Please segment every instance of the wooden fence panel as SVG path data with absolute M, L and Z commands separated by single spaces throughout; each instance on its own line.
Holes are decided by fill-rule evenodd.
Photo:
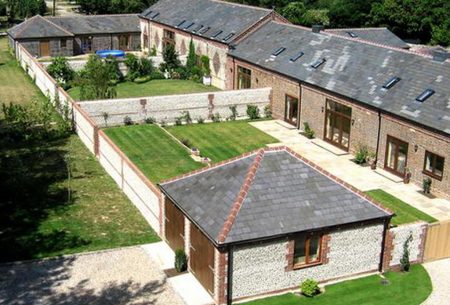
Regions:
M 426 241 L 425 248 L 425 261 L 430 261 L 450 257 L 450 221 L 441 222 L 429 225 Z

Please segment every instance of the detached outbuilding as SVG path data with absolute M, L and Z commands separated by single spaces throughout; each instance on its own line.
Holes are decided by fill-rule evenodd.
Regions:
M 163 183 L 159 186 L 165 196 L 162 234 L 172 249 L 184 249 L 189 257 L 189 269 L 214 298 L 217 303 L 228 303 L 252 296 L 294 289 L 305 279 L 312 278 L 322 282 L 380 270 L 382 265 L 385 233 L 392 214 L 383 209 L 363 194 L 287 148 L 279 147 L 263 149 Z

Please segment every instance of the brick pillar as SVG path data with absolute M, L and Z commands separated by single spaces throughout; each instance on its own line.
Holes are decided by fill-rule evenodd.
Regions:
M 424 224 L 422 227 L 422 232 L 420 236 L 421 241 L 419 247 L 419 254 L 418 258 L 417 263 L 423 263 L 425 258 L 425 248 L 426 240 L 428 229 L 428 224 Z
M 215 95 L 213 94 L 208 94 L 208 98 L 209 104 L 208 108 L 209 112 L 209 118 L 212 118 L 214 114 L 214 99 Z
M 95 156 L 99 157 L 99 134 L 98 136 L 99 129 L 97 125 L 94 125 L 93 130 L 93 134 L 94 148 L 94 152 Z
M 386 232 L 384 248 L 383 261 L 382 271 L 384 272 L 390 270 L 390 264 L 393 258 L 392 256 L 392 252 L 394 247 L 393 243 L 394 239 L 394 234 L 391 230 L 387 229 Z
M 228 253 L 223 250 L 220 251 L 216 249 L 215 252 L 215 264 L 214 287 L 214 299 L 217 304 L 226 304 L 227 300 L 227 285 L 228 273 L 227 275 L 228 267 Z

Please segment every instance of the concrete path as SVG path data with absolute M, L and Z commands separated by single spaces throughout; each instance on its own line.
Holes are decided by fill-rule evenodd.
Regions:
M 138 246 L 114 250 L 102 251 L 50 259 L 0 265 L 0 304 L 17 305 L 49 305 L 58 304 L 83 305 L 87 304 L 100 305 L 150 304 L 159 305 L 182 305 L 183 301 L 174 291 L 157 263 L 150 258 L 143 248 Z
M 317 164 L 348 183 L 363 191 L 375 189 L 382 189 L 387 192 L 435 218 L 439 220 L 446 220 L 450 219 L 450 201 L 440 198 L 431 199 L 421 194 L 421 188 L 411 183 L 406 185 L 397 177 L 392 175 L 381 169 L 374 171 L 367 167 L 358 165 L 351 161 L 354 157 L 319 139 L 315 139 L 311 140 L 299 134 L 299 130 L 287 127 L 284 122 L 275 120 L 250 123 L 254 126 L 279 140 L 282 145 L 286 145 L 306 158 Z
M 450 258 L 448 259 L 440 260 L 423 264 L 423 265 L 429 274 L 431 278 L 433 286 L 433 290 L 429 298 L 421 305 L 446 305 L 450 304 Z
M 81 15 L 78 11 L 78 6 L 75 1 L 66 0 L 68 1 L 57 0 L 56 3 L 56 16 L 68 16 Z M 53 10 L 53 0 L 46 0 L 46 4 L 50 12 Z

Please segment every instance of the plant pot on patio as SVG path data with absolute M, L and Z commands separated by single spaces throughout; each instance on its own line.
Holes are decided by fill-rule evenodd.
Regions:
M 408 170 L 407 169 L 403 178 L 404 185 L 405 184 L 409 184 L 410 182 L 411 176 L 411 172 Z
M 200 156 L 200 150 L 194 147 L 192 148 L 191 149 L 191 154 L 195 156 Z
M 205 75 L 204 77 L 203 75 L 203 84 L 207 86 L 211 86 L 212 80 L 211 76 L 209 76 Z

